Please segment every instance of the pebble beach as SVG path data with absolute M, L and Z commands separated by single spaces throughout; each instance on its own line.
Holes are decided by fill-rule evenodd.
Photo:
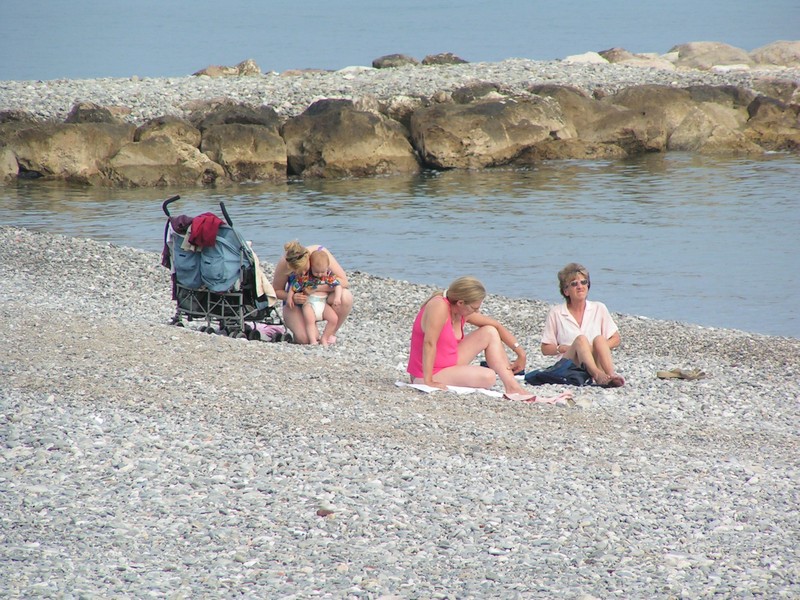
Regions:
M 515 403 L 481 394 L 425 393 L 401 386 L 412 317 L 433 288 L 351 272 L 355 306 L 335 345 L 327 348 L 244 340 L 199 332 L 197 322 L 173 327 L 169 276 L 157 253 L 0 226 L 0 335 L 0 400 L 0 585 L 6 598 L 532 598 L 792 598 L 800 595 L 798 416 L 800 412 L 800 340 L 614 314 L 624 340 L 614 359 L 628 383 L 622 389 L 574 388 L 576 406 Z M 550 364 L 537 350 L 547 304 L 489 295 L 483 309 L 508 325 L 527 348 L 529 370 Z M 703 369 L 707 376 L 696 381 L 656 378 L 656 371 L 675 367 Z M 545 385 L 541 395 L 553 396 L 564 388 Z M 260 257 L 263 269 L 271 276 L 271 257 Z
M 0 225 L 0 372 L 0 590 L 5 598 L 361 598 L 389 599 L 579 598 L 795 598 L 800 596 L 800 451 L 800 340 L 613 313 L 624 340 L 614 359 L 627 384 L 621 389 L 574 388 L 575 405 L 520 404 L 476 393 L 422 392 L 395 384 L 403 380 L 412 319 L 433 288 L 350 271 L 355 306 L 335 345 L 327 348 L 242 340 L 169 325 L 175 311 L 168 274 L 157 253 Z M 519 92 L 532 83 L 568 83 L 589 92 L 649 83 L 750 86 L 761 75 L 800 80 L 796 68 L 760 73 L 671 72 L 616 65 L 580 65 L 516 60 L 429 68 L 363 69 L 217 79 L 199 78 L 0 82 L 0 110 L 24 110 L 42 119 L 64 119 L 76 101 L 128 107 L 126 119 L 137 124 L 162 115 L 187 116 L 198 101 L 224 97 L 255 105 L 269 104 L 285 117 L 298 114 L 317 98 L 435 94 L 475 81 L 494 81 Z M 538 350 L 548 304 L 490 294 L 482 309 L 506 324 L 528 350 L 528 370 L 551 364 Z M 657 371 L 674 368 L 701 369 L 707 377 L 694 381 L 656 378 Z M 269 277 L 276 257 L 258 256 Z M 545 385 L 540 394 L 552 397 L 566 388 Z M 603 301 L 602 288 L 595 288 L 591 299 Z

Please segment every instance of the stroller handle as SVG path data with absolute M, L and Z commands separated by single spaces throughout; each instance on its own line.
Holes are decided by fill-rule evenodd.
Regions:
M 233 227 L 233 223 L 231 218 L 228 213 L 224 204 L 224 202 L 220 201 L 220 208 L 223 215 L 226 221 L 229 226 Z
M 180 199 L 180 195 L 175 195 L 171 197 L 170 197 L 163 202 L 162 205 L 162 209 L 168 218 L 169 217 L 170 213 L 168 209 L 168 205 Z

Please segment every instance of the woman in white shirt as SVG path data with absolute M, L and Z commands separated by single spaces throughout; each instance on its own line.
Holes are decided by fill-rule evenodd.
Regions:
M 617 327 L 606 306 L 602 302 L 589 301 L 587 297 L 591 286 L 589 272 L 584 266 L 577 263 L 569 263 L 558 273 L 559 289 L 566 302 L 553 307 L 547 317 L 542 338 L 541 350 L 543 354 L 572 360 L 576 364 L 586 369 L 598 385 L 610 387 L 620 387 L 624 385 L 624 379 L 615 372 L 611 351 L 620 345 L 620 335 Z

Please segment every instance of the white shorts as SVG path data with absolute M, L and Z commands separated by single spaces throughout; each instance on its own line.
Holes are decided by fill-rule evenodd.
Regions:
M 308 304 L 312 307 L 316 320 L 319 321 L 323 319 L 323 313 L 325 306 L 327 302 L 327 296 L 310 295 L 307 299 Z

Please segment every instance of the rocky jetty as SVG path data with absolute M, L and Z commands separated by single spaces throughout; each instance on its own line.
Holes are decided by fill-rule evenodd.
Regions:
M 251 181 L 283 181 L 292 177 L 344 177 L 412 173 L 425 169 L 528 167 L 542 160 L 624 157 L 646 152 L 685 151 L 725 155 L 758 155 L 766 151 L 796 151 L 800 146 L 800 42 L 778 42 L 749 53 L 721 43 L 699 42 L 677 46 L 664 55 L 634 54 L 618 48 L 545 62 L 522 59 L 471 64 L 448 52 L 419 60 L 401 54 L 374 59 L 372 67 L 350 67 L 335 72 L 307 71 L 263 74 L 251 59 L 233 67 L 212 66 L 186 78 L 73 80 L 0 82 L 0 183 L 22 178 L 55 179 L 93 185 L 148 186 L 222 185 Z

